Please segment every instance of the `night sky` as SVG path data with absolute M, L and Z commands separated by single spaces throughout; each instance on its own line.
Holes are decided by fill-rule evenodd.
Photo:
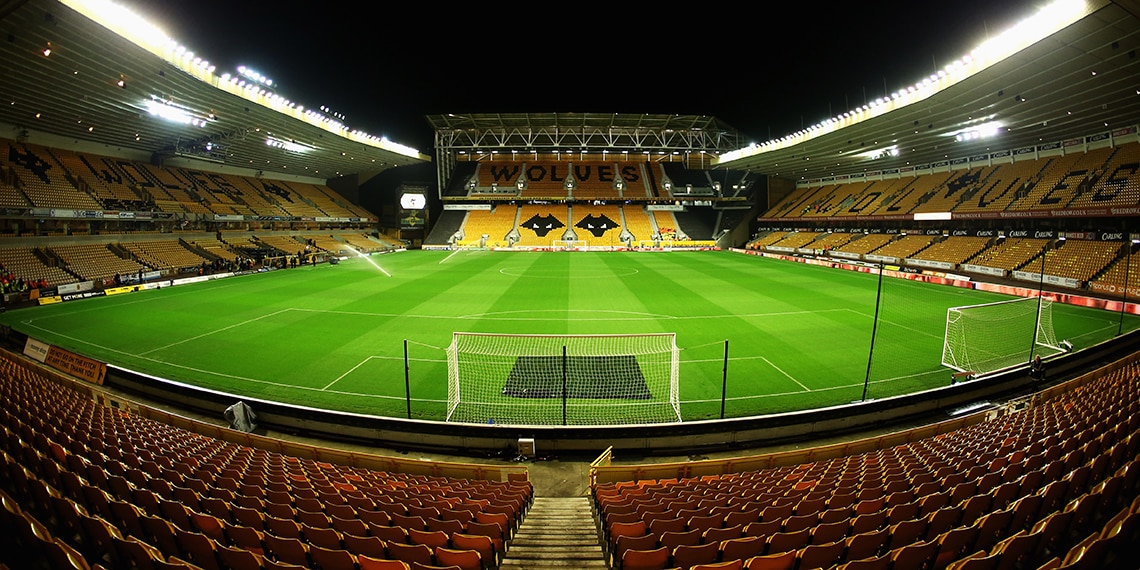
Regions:
M 749 141 L 779 137 L 916 82 L 1037 10 L 1042 2 L 964 0 L 948 2 L 885 1 L 871 4 L 790 2 L 757 11 L 728 8 L 701 13 L 699 3 L 660 8 L 641 3 L 630 6 L 588 3 L 582 10 L 552 10 L 535 4 L 475 3 L 444 9 L 440 4 L 218 0 L 120 0 L 225 72 L 244 64 L 275 80 L 282 96 L 313 109 L 324 105 L 344 115 L 346 125 L 431 153 L 432 132 L 424 117 L 431 114 L 553 112 L 713 115 L 736 129 Z

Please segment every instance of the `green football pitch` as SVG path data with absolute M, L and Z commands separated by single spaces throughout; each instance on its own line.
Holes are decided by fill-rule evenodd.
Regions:
M 679 399 L 684 421 L 720 418 L 741 416 L 840 405 L 865 398 L 881 398 L 947 385 L 952 375 L 940 362 L 948 308 L 1010 299 L 1004 295 L 884 277 L 855 272 L 725 252 L 568 252 L 410 251 L 323 265 L 226 278 L 208 282 L 8 311 L 0 321 L 34 338 L 135 371 L 245 397 L 369 415 L 407 417 L 441 420 L 446 416 L 448 389 L 445 349 L 455 331 L 521 334 L 590 334 L 675 333 L 679 352 Z M 1080 350 L 1136 327 L 1137 319 L 1114 312 L 1059 304 L 1053 305 L 1055 334 Z M 1027 362 L 1033 341 L 1028 334 L 1009 342 L 1024 343 Z

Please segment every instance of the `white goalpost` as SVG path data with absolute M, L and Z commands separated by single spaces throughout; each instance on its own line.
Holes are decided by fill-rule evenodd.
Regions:
M 943 365 L 958 371 L 978 375 L 1026 364 L 1031 360 L 1030 348 L 1036 355 L 1049 356 L 1066 351 L 1058 343 L 1053 327 L 1051 299 L 1035 297 L 983 304 L 948 308 L 942 359 Z
M 454 422 L 520 425 L 612 425 L 646 423 L 672 423 L 681 421 L 679 401 L 679 351 L 674 333 L 578 335 L 510 334 L 455 332 L 447 350 L 448 374 L 448 398 L 447 421 Z
M 586 249 L 588 245 L 587 240 L 563 240 L 553 240 L 552 245 L 552 249 L 559 251 L 570 251 L 582 249 Z

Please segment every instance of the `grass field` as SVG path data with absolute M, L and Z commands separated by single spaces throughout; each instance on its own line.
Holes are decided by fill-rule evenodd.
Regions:
M 722 384 L 727 417 L 845 404 L 863 397 L 880 398 L 947 384 L 951 374 L 940 363 L 947 307 L 1008 299 L 995 294 L 884 277 L 875 326 L 878 276 L 723 252 L 633 253 L 536 253 L 411 251 L 364 259 L 222 279 L 198 284 L 16 310 L 0 315 L 0 321 L 35 338 L 126 368 L 241 396 L 365 414 L 406 417 L 409 399 L 413 418 L 444 419 L 447 396 L 447 369 L 444 351 L 454 331 L 559 334 L 675 332 L 680 348 L 680 410 L 685 421 L 721 417 Z M 1053 321 L 1058 336 L 1082 348 L 1115 336 L 1121 323 L 1120 313 L 1055 304 Z M 408 350 L 408 385 L 405 390 L 404 345 Z M 1135 328 L 1135 319 L 1125 319 L 1124 330 Z M 1023 341 L 1028 359 L 1031 337 Z

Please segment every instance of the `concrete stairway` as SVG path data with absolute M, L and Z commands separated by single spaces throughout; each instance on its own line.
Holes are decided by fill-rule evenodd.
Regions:
M 567 568 L 605 570 L 607 566 L 587 497 L 536 497 L 523 522 L 516 531 L 500 566 L 500 570 L 529 570 Z

